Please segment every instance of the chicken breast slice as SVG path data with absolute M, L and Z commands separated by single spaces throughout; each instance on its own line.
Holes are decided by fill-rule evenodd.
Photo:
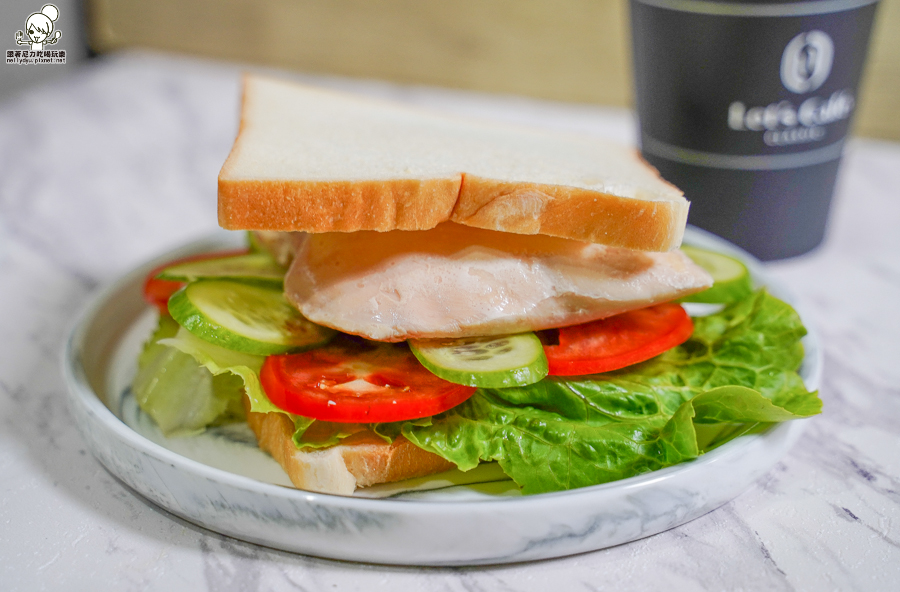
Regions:
M 641 252 L 540 235 L 518 235 L 445 223 L 431 230 L 308 234 L 297 240 L 296 256 L 285 280 L 285 295 L 309 320 L 341 331 L 379 341 L 401 341 L 410 338 L 430 338 L 504 334 L 566 326 L 598 319 L 694 293 L 710 286 L 713 278 L 681 252 Z

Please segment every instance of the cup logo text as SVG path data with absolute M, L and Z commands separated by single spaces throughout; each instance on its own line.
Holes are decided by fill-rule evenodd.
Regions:
M 728 107 L 727 120 L 729 128 L 736 131 L 762 132 L 764 143 L 769 146 L 782 146 L 816 142 L 826 138 L 825 126 L 849 118 L 855 106 L 855 99 L 853 91 L 845 88 L 834 92 L 827 96 L 812 96 L 796 104 L 788 100 L 775 101 L 767 105 L 749 106 L 741 101 L 733 101 Z M 780 77 L 785 89 L 797 94 L 809 93 L 818 89 L 824 84 L 831 72 L 835 55 L 834 44 L 830 36 L 818 29 L 795 35 L 785 47 L 780 66 Z

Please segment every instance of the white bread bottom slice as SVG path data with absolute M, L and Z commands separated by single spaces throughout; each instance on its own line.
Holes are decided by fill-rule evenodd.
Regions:
M 592 137 L 450 117 L 388 103 L 256 76 L 245 77 L 240 132 L 219 176 L 219 222 L 225 229 L 320 232 L 426 230 L 449 220 L 465 225 L 520 234 L 541 234 L 645 251 L 668 251 L 680 245 L 689 207 L 680 190 L 667 183 L 633 150 Z
M 245 396 L 244 401 L 248 424 L 257 437 L 259 447 L 270 454 L 284 469 L 291 481 L 298 489 L 340 495 L 351 495 L 359 487 L 391 482 L 438 473 L 453 468 L 453 464 L 443 458 L 419 448 L 401 436 L 388 443 L 370 431 L 361 432 L 345 439 L 339 445 L 319 450 L 298 450 L 293 443 L 294 423 L 285 413 L 258 413 L 250 411 L 249 399 Z

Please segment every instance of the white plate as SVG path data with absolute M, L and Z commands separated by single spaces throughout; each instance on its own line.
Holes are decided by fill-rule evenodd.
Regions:
M 762 434 L 741 437 L 691 462 L 617 482 L 562 492 L 521 497 L 484 493 L 492 486 L 460 488 L 382 499 L 337 496 L 293 490 L 278 465 L 253 447 L 248 432 L 242 428 L 209 433 L 203 443 L 164 438 L 123 398 L 140 344 L 154 321 L 141 295 L 143 276 L 159 263 L 192 253 L 233 247 L 243 236 L 218 235 L 167 254 L 137 269 L 104 290 L 81 315 L 66 346 L 63 363 L 71 409 L 82 434 L 95 456 L 113 474 L 149 500 L 184 519 L 229 536 L 275 548 L 328 558 L 405 565 L 449 565 L 506 563 L 562 556 L 616 545 L 662 532 L 698 517 L 731 500 L 769 470 L 801 435 L 805 421 L 783 423 Z M 747 263 L 757 282 L 766 284 L 774 295 L 791 302 L 793 297 L 766 275 L 761 265 L 746 253 L 705 232 L 689 228 L 685 242 L 737 255 Z M 817 389 L 821 370 L 821 349 L 811 332 L 805 339 L 806 356 L 800 372 L 809 389 Z

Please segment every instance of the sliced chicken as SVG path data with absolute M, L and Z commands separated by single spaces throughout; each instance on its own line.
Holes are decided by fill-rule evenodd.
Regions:
M 449 337 L 502 334 L 572 325 L 671 300 L 710 287 L 713 279 L 681 252 L 641 252 L 540 235 L 519 235 L 444 223 L 431 230 L 308 234 L 297 242 L 296 257 L 285 279 L 285 294 L 309 320 L 349 333 L 380 341 L 400 341 L 410 338 Z

